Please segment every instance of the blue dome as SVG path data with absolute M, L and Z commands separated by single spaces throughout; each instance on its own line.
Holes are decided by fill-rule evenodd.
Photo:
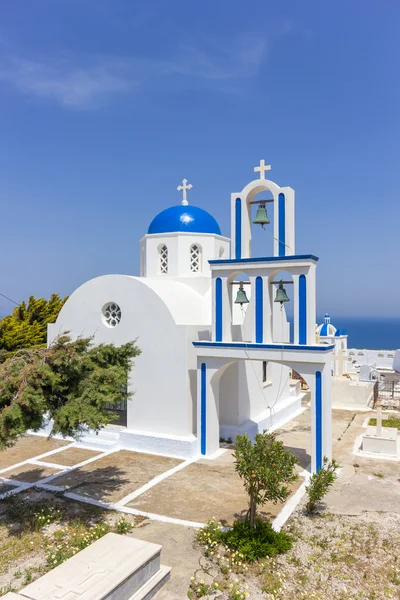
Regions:
M 164 210 L 153 219 L 148 229 L 148 234 L 155 234 L 175 232 L 202 233 L 222 235 L 219 225 L 212 215 L 203 209 L 195 206 L 187 205 L 177 205 Z

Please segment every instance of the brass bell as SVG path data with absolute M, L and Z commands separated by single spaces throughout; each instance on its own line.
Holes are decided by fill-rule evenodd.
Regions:
M 260 201 L 255 218 L 253 222 L 253 224 L 260 224 L 264 229 L 264 225 L 271 223 L 268 217 L 267 212 L 265 207 L 266 203 L 262 201 Z
M 246 293 L 243 286 L 243 282 L 240 282 L 239 288 L 237 294 L 236 301 L 235 299 L 235 304 L 240 304 L 241 306 L 245 303 L 249 303 Z
M 288 302 L 290 301 L 283 286 L 283 282 L 282 279 L 279 283 L 279 284 L 278 288 L 276 292 L 275 302 L 280 302 L 282 307 L 283 302 Z

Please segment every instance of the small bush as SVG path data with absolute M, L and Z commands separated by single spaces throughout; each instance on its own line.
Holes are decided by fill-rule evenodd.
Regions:
M 221 533 L 225 544 L 242 554 L 244 560 L 251 562 L 267 556 L 273 556 L 290 550 L 292 546 L 292 538 L 286 532 L 276 532 L 269 522 L 264 522 L 257 518 L 255 529 L 248 521 L 235 521 L 231 529 Z
M 198 534 L 198 539 L 206 548 L 206 554 L 220 543 L 234 550 L 237 550 L 242 559 L 247 562 L 251 562 L 267 556 L 273 556 L 288 551 L 292 546 L 292 540 L 291 536 L 284 532 L 276 532 L 269 522 L 264 522 L 257 518 L 255 527 L 252 526 L 249 521 L 235 521 L 231 529 L 223 530 L 221 524 L 215 521 L 210 521 Z
M 314 511 L 322 499 L 326 494 L 337 478 L 336 470 L 339 468 L 339 464 L 333 459 L 330 463 L 326 456 L 324 459 L 322 468 L 311 476 L 309 484 L 306 488 L 306 491 L 308 495 L 308 500 L 306 504 L 306 510 L 310 513 Z

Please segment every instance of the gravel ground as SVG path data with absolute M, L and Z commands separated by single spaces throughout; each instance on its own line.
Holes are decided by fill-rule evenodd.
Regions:
M 192 583 L 192 598 L 218 598 L 222 600 L 249 598 L 253 599 L 286 600 L 302 599 L 325 600 L 380 600 L 400 598 L 400 515 L 396 513 L 367 512 L 350 516 L 321 512 L 312 517 L 306 515 L 301 505 L 284 528 L 296 539 L 292 550 L 283 555 L 263 561 L 245 571 L 242 566 L 237 566 L 230 572 L 223 574 L 219 560 L 213 556 L 200 560 L 200 567 L 194 574 L 195 579 Z M 218 587 L 216 591 L 205 596 L 195 591 L 201 589 L 201 580 L 213 588 L 216 581 Z

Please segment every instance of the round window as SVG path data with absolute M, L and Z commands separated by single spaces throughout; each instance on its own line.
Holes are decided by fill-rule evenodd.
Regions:
M 120 323 L 121 319 L 121 310 L 119 306 L 114 302 L 110 302 L 104 306 L 102 311 L 103 315 L 103 319 L 106 325 L 110 327 L 116 327 Z

